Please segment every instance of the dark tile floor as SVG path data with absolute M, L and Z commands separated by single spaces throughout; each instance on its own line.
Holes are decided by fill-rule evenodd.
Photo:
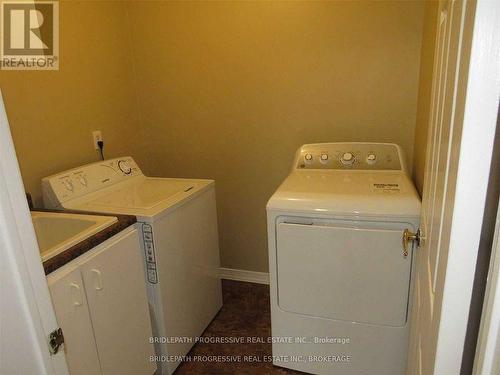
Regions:
M 217 374 L 303 374 L 303 373 L 273 366 L 271 362 L 267 361 L 267 357 L 272 355 L 271 344 L 267 342 L 271 334 L 269 295 L 269 287 L 265 285 L 223 280 L 223 292 L 224 304 L 220 312 L 207 328 L 203 335 L 213 341 L 219 338 L 235 338 L 247 340 L 248 337 L 256 339 L 257 343 L 248 342 L 240 343 L 197 343 L 187 355 L 191 360 L 181 364 L 174 374 L 179 375 L 204 374 L 208 375 Z M 216 361 L 215 356 L 223 356 L 232 359 L 228 362 Z M 204 356 L 212 356 L 210 361 L 203 360 Z

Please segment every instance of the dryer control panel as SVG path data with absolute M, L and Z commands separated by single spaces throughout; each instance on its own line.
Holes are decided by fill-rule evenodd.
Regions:
M 337 143 L 327 143 L 307 144 L 302 146 L 297 152 L 294 164 L 294 169 L 328 169 L 351 170 L 397 170 L 406 171 L 404 159 L 401 148 L 397 144 L 381 143 L 366 143 L 341 142 Z

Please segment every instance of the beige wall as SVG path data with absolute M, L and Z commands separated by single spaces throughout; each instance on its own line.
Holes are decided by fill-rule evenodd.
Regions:
M 266 201 L 287 174 L 296 148 L 303 143 L 333 141 L 379 141 L 400 143 L 413 161 L 413 141 L 416 112 L 423 4 L 414 2 L 154 2 L 130 2 L 129 13 L 132 25 L 137 84 L 143 123 L 143 150 L 138 160 L 147 172 L 154 175 L 212 178 L 216 181 L 223 266 L 267 272 L 268 267 L 265 210 Z
M 61 69 L 57 72 L 0 72 L 0 87 L 3 91 L 26 189 L 39 198 L 40 177 L 98 159 L 91 145 L 91 130 L 103 130 L 107 157 L 130 154 L 136 157 L 146 172 L 153 175 L 212 178 L 216 181 L 223 266 L 267 272 L 265 203 L 288 172 L 294 152 L 302 143 L 352 140 L 394 142 L 401 144 L 412 162 L 417 98 L 421 34 L 424 5 L 419 2 L 106 2 L 62 2 L 61 6 Z
M 105 153 L 107 157 L 129 153 L 135 142 L 134 135 L 139 127 L 137 104 L 135 93 L 128 35 L 123 31 L 127 29 L 125 7 L 118 3 L 108 2 L 94 3 L 90 2 L 62 1 L 60 8 L 60 71 L 0 71 L 0 85 L 3 95 L 26 190 L 32 193 L 37 204 L 41 203 L 40 180 L 44 176 L 86 163 L 98 160 L 98 155 L 92 146 L 92 130 L 101 129 L 105 142 Z
M 417 115 L 415 134 L 413 165 L 413 177 L 418 190 L 422 195 L 425 168 L 426 146 L 431 96 L 432 80 L 437 21 L 438 7 L 439 3 L 436 1 L 427 1 L 425 5 L 424 20 L 422 36 L 422 45 L 420 59 L 420 68 Z

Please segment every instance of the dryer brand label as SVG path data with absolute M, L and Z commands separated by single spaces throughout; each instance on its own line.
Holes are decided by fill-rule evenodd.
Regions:
M 383 191 L 398 192 L 400 191 L 400 187 L 399 184 L 395 183 L 374 183 L 373 186 L 374 190 L 377 191 Z

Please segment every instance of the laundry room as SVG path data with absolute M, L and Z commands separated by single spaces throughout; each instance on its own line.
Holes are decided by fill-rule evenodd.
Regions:
M 2 174 L 12 176 L 3 189 L 11 211 L 13 240 L 24 251 L 12 254 L 12 263 L 26 268 L 12 276 L 19 290 L 2 317 L 22 315 L 35 329 L 11 323 L 1 342 L 14 338 L 27 353 L 14 355 L 0 365 L 1 374 L 292 374 L 387 375 L 455 373 L 433 371 L 454 355 L 454 366 L 466 374 L 477 364 L 475 354 L 482 337 L 479 331 L 488 264 L 478 271 L 474 267 L 482 252 L 479 244 L 457 276 L 468 290 L 458 302 L 444 301 L 445 281 L 447 262 L 453 261 L 449 234 L 461 230 L 451 226 L 453 209 L 444 210 L 447 186 L 460 187 L 460 147 L 465 148 L 465 119 L 467 80 L 478 16 L 499 11 L 493 1 L 443 1 L 167 1 L 2 0 L 0 106 Z M 461 336 L 445 351 L 437 339 L 446 335 L 428 313 L 427 304 L 463 312 Z M 488 165 L 474 171 L 485 190 L 470 203 L 482 209 L 493 184 Z M 495 223 L 478 211 L 478 234 L 488 223 L 491 250 Z M 481 148 L 494 160 L 493 145 L 485 141 Z M 454 324 L 441 317 L 442 329 Z M 422 336 L 433 344 L 423 347 Z

